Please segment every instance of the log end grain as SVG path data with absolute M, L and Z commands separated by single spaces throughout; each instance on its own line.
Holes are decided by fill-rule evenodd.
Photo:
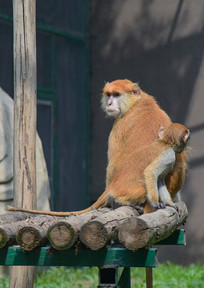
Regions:
M 32 250 L 38 246 L 40 246 L 39 245 L 41 241 L 41 236 L 39 232 L 35 227 L 29 226 L 27 227 L 22 227 L 18 232 L 16 236 L 16 240 L 17 242 L 22 248 L 23 249 L 27 251 L 31 251 Z
M 78 234 L 75 230 L 69 223 L 62 221 L 56 223 L 50 227 L 49 228 L 47 233 L 47 237 L 52 247 L 56 249 L 57 250 L 65 250 L 71 248 L 74 244 L 75 243 L 78 236 Z
M 141 219 L 137 217 L 130 217 L 132 218 L 128 218 L 121 224 L 118 235 L 119 240 L 124 246 L 130 250 L 134 251 L 139 249 L 145 247 L 147 242 L 149 238 L 149 230 L 147 225 L 146 222 Z
M 98 250 L 102 248 L 107 244 L 108 238 L 108 233 L 105 227 L 101 222 L 97 221 L 92 221 L 83 225 L 80 231 L 80 240 L 88 247 L 92 250 Z

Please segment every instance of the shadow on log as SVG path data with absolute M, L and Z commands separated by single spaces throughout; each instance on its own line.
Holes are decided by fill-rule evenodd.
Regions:
M 183 202 L 175 203 L 175 204 L 179 211 L 171 207 L 167 207 L 164 209 L 160 209 L 152 213 L 147 214 L 137 217 L 132 217 L 125 220 L 120 227 L 118 235 L 120 242 L 127 248 L 134 251 L 144 247 L 148 247 L 166 238 L 172 234 L 177 228 L 185 222 L 188 215 L 187 207 Z

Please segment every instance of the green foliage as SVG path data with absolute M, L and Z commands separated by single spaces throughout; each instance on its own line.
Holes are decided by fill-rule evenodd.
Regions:
M 92 268 L 87 267 L 75 269 L 76 268 L 56 267 L 52 267 L 46 270 L 41 268 L 37 274 L 34 286 L 36 288 L 53 288 L 57 287 L 62 288 L 93 288 L 97 287 L 98 283 L 98 270 L 96 267 Z M 204 288 L 204 264 L 195 265 L 193 264 L 187 267 L 177 265 L 167 262 L 168 263 L 158 265 L 158 268 L 153 269 L 153 273 L 154 285 L 155 288 L 177 288 L 175 287 L 184 288 Z M 132 288 L 146 288 L 145 279 L 145 268 L 132 268 L 131 270 Z M 9 288 L 9 278 L 2 278 L 0 281 L 0 288 Z
M 186 267 L 179 265 L 175 265 L 169 262 L 163 264 L 159 264 L 157 268 L 153 270 L 153 279 L 155 288 L 178 288 L 176 287 L 183 288 L 204 288 L 204 265 L 199 264 L 197 265 L 191 264 L 190 266 Z M 131 268 L 132 288 L 146 288 L 145 277 L 145 269 Z
M 96 267 L 92 268 L 85 267 L 76 269 L 74 268 L 68 268 L 64 267 L 60 266 L 62 267 L 52 267 L 48 270 L 39 272 L 34 285 L 35 288 L 53 288 L 57 287 L 62 288 L 68 287 L 73 288 L 90 288 L 95 288 L 98 282 L 98 270 Z

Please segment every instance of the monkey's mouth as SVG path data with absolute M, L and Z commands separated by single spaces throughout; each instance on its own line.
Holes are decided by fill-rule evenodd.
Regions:
M 121 112 L 119 110 L 113 109 L 107 109 L 107 113 L 113 115 L 117 115 Z

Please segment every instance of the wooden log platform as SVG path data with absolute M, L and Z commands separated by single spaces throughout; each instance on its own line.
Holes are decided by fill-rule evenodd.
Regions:
M 115 239 L 119 239 L 119 242 L 126 248 L 134 251 L 144 247 L 148 247 L 170 236 L 178 227 L 184 223 L 187 217 L 188 213 L 186 206 L 183 202 L 176 203 L 177 209 L 171 207 L 167 207 L 148 214 L 144 214 L 139 216 L 138 211 L 134 208 L 129 206 L 125 206 L 112 210 L 108 208 L 97 209 L 81 215 L 66 217 L 49 216 L 15 212 L 11 212 L 0 217 L 0 223 L 5 223 L 0 225 L 0 248 L 18 243 L 25 251 L 30 251 L 40 246 L 50 243 L 53 248 L 57 250 L 66 250 L 74 246 L 79 240 L 92 250 L 98 250 L 106 246 L 113 243 Z

